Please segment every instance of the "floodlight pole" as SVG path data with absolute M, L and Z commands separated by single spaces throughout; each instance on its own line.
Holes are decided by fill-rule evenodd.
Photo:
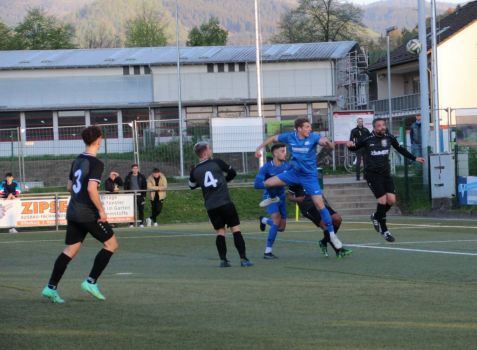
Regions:
M 436 0 L 431 0 L 431 43 L 432 47 L 431 60 L 432 94 L 432 114 L 434 118 L 435 147 L 435 153 L 441 153 L 440 140 L 440 116 L 439 105 L 438 82 L 437 52 L 436 22 Z
M 388 99 L 388 103 L 389 125 L 389 129 L 391 134 L 393 134 L 393 127 L 392 106 L 392 100 L 391 79 L 391 72 L 390 51 L 390 33 L 396 29 L 396 26 L 394 26 L 386 28 L 386 32 L 387 54 L 387 77 Z
M 419 39 L 421 46 L 421 51 L 419 54 L 419 66 L 420 88 L 420 106 L 422 119 L 421 120 L 421 131 L 422 153 L 423 157 L 426 161 L 423 166 L 423 183 L 427 184 L 429 179 L 427 175 L 429 167 L 428 161 L 429 134 L 430 130 L 429 121 L 429 92 L 428 85 L 427 62 L 427 49 L 426 26 L 425 0 L 418 0 L 418 23 Z
M 180 158 L 180 176 L 184 178 L 184 165 L 183 142 L 183 127 L 182 104 L 182 100 L 181 77 L 180 55 L 179 38 L 179 26 L 178 13 L 179 9 L 178 4 L 178 0 L 174 3 L 176 4 L 176 11 L 175 15 L 176 23 L 176 40 L 177 62 L 177 75 L 178 97 L 178 107 L 179 129 L 179 136 Z
M 254 0 L 255 24 L 255 34 L 256 56 L 256 68 L 257 90 L 257 110 L 259 118 L 261 118 L 262 122 L 262 130 L 264 135 L 265 125 L 263 116 L 262 105 L 262 89 L 261 78 L 262 80 L 261 73 L 261 55 L 260 50 L 261 46 L 260 39 L 260 33 L 259 10 L 259 0 Z M 259 162 L 260 167 L 264 165 L 265 159 L 265 148 L 262 152 L 262 156 L 260 157 Z

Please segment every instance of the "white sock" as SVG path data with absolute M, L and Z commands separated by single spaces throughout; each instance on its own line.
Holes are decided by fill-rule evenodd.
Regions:
M 268 218 L 267 217 L 263 217 L 261 221 L 261 223 L 266 225 L 267 223 Z
M 335 232 L 329 232 L 330 236 L 336 235 L 335 234 Z
M 271 253 L 272 252 L 272 248 L 270 247 L 266 247 L 265 252 L 265 254 Z

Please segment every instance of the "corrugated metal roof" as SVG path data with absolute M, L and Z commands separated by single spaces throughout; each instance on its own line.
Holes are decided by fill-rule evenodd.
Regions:
M 45 50 L 0 51 L 0 70 L 27 69 L 66 68 L 81 67 L 106 67 L 132 65 L 176 65 L 176 47 L 155 47 L 153 48 L 117 48 L 95 49 Z M 358 44 L 354 40 L 337 42 L 286 44 L 262 45 L 263 62 L 292 61 L 316 61 L 336 59 L 342 58 Z M 255 62 L 255 46 L 220 46 L 208 47 L 185 47 L 180 49 L 181 64 L 196 64 L 238 62 Z

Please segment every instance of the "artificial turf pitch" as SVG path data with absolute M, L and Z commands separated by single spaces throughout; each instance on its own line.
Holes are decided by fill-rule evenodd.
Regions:
M 51 304 L 41 296 L 41 291 L 48 279 L 54 261 L 63 247 L 64 232 L 21 233 L 16 235 L 0 234 L 0 349 L 459 349 L 477 348 L 477 222 L 398 217 L 390 219 L 390 228 L 398 240 L 395 244 L 386 243 L 364 218 L 346 220 L 338 236 L 354 250 L 351 256 L 338 261 L 332 254 L 328 259 L 322 256 L 316 243 L 322 234 L 309 222 L 289 223 L 286 232 L 280 234 L 273 250 L 279 260 L 269 261 L 262 258 L 266 233 L 259 232 L 257 222 L 242 223 L 249 258 L 256 264 L 250 268 L 241 268 L 231 237 L 227 238 L 228 256 L 234 267 L 219 269 L 214 236 L 208 223 L 189 225 L 167 225 L 149 229 L 117 229 L 120 247 L 98 282 L 107 299 L 103 302 L 95 300 L 80 289 L 80 284 L 88 273 L 100 245 L 89 236 L 80 253 L 70 264 L 59 286 L 59 292 L 66 301 L 64 305 Z

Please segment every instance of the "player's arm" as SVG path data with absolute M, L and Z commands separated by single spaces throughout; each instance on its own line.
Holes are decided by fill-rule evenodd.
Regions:
M 332 141 L 325 137 L 320 137 L 320 138 L 319 142 L 318 142 L 320 146 L 329 148 L 329 149 L 333 150 L 335 148 L 335 144 Z
M 396 138 L 392 136 L 391 139 L 391 144 L 396 151 L 405 157 L 411 160 L 416 161 L 420 163 L 424 163 L 425 162 L 424 158 L 415 156 L 406 149 L 400 145 Z
M 265 166 L 262 166 L 257 174 L 255 178 L 254 187 L 256 189 L 263 189 L 265 188 L 264 184 L 266 176 L 266 171 Z
M 199 187 L 199 186 L 196 179 L 195 178 L 193 173 L 194 173 L 195 168 L 193 168 L 190 173 L 189 182 L 189 187 L 192 191 L 193 190 Z
M 256 148 L 256 150 L 255 154 L 256 158 L 260 158 L 262 155 L 261 150 L 268 145 L 269 145 L 275 142 L 279 142 L 278 137 L 280 135 L 273 135 L 265 140 L 265 141 Z
M 226 163 L 223 160 L 219 159 L 215 159 L 216 163 L 218 164 L 220 168 L 226 175 L 225 179 L 228 183 L 229 182 L 235 178 L 237 174 L 235 170 L 232 166 Z
M 66 189 L 67 187 L 67 191 L 71 193 L 72 192 L 73 180 L 73 164 L 75 163 L 72 163 L 70 169 L 70 171 L 68 179 Z
M 365 145 L 364 139 L 360 140 L 356 141 L 358 142 L 350 141 L 349 140 L 346 144 L 349 150 L 354 152 L 364 147 Z
M 99 193 L 98 188 L 100 184 L 97 180 L 91 180 L 88 182 L 88 186 L 87 188 L 88 194 L 92 202 L 98 210 L 100 216 L 99 221 L 103 222 L 107 222 L 107 218 L 106 213 L 101 202 Z

